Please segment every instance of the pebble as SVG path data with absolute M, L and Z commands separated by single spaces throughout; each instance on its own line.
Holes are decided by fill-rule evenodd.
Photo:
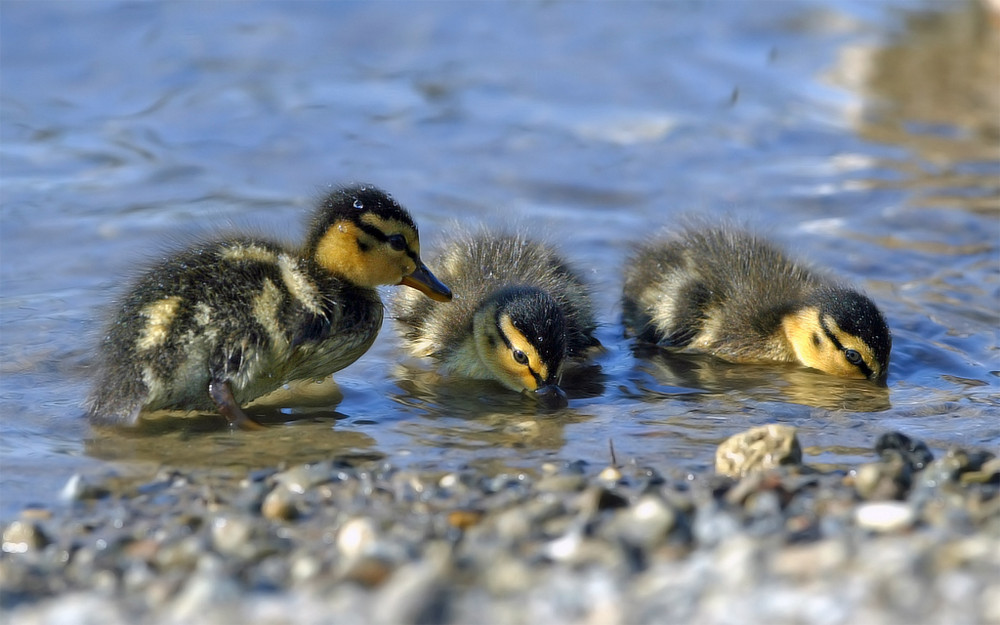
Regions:
M 333 474 L 330 463 L 321 463 L 299 465 L 274 475 L 272 479 L 294 493 L 301 494 L 318 485 L 333 479 Z
M 333 461 L 262 470 L 229 479 L 208 469 L 169 469 L 153 482 L 129 489 L 123 482 L 75 483 L 73 504 L 41 514 L 28 511 L 3 524 L 0 606 L 10 622 L 192 623 L 243 622 L 253 625 L 284 622 L 318 623 L 333 619 L 374 623 L 549 622 L 553 623 L 766 622 L 987 622 L 998 613 L 989 599 L 1000 597 L 1000 488 L 996 457 L 977 450 L 948 450 L 921 466 L 921 441 L 880 436 L 868 460 L 849 470 L 823 472 L 802 465 L 793 428 L 765 426 L 742 434 L 743 460 L 726 465 L 728 474 L 694 473 L 672 482 L 663 475 L 680 475 L 668 465 L 641 468 L 619 454 L 614 467 L 578 460 L 494 474 L 463 466 L 441 475 L 371 460 L 353 467 Z M 96 506 L 81 493 L 103 493 Z
M 31 521 L 13 521 L 4 528 L 2 535 L 2 551 L 6 553 L 24 553 L 44 548 L 50 541 L 46 535 L 36 523 Z
M 865 464 L 858 467 L 853 473 L 854 488 L 860 497 L 870 500 L 903 499 L 910 490 L 912 478 L 911 471 L 911 466 L 898 451 L 882 451 L 883 461 Z
M 299 511 L 291 493 L 282 486 L 275 488 L 265 496 L 261 504 L 261 513 L 264 519 L 289 521 L 295 519 L 299 515 Z
M 97 484 L 93 484 L 89 479 L 78 473 L 76 473 L 69 478 L 59 494 L 59 499 L 65 502 L 71 502 L 80 500 L 97 499 L 104 497 L 110 493 L 109 489 Z
M 933 459 L 933 454 L 925 443 L 911 438 L 900 432 L 891 432 L 880 435 L 875 444 L 875 452 L 884 457 L 887 452 L 896 452 L 892 455 L 899 456 L 912 470 L 919 471 L 925 468 Z
M 371 550 L 378 536 L 378 531 L 374 522 L 369 518 L 352 518 L 343 524 L 338 532 L 336 544 L 340 553 L 347 558 L 356 558 Z
M 715 469 L 718 474 L 735 477 L 742 477 L 751 472 L 774 469 L 784 465 L 797 465 L 801 463 L 802 453 L 797 436 L 797 429 L 791 426 L 776 424 L 768 424 L 731 436 L 718 447 L 716 455 Z
M 909 528 L 913 525 L 917 518 L 915 510 L 908 504 L 901 502 L 872 502 L 859 505 L 855 510 L 855 521 L 860 528 L 881 532 L 891 532 Z
M 478 510 L 453 510 L 447 515 L 447 520 L 450 525 L 459 529 L 464 530 L 474 526 L 480 522 L 483 516 L 482 512 Z
M 222 554 L 236 555 L 245 549 L 250 542 L 253 532 L 253 526 L 248 519 L 236 517 L 221 517 L 214 519 L 212 525 L 212 533 L 213 547 Z

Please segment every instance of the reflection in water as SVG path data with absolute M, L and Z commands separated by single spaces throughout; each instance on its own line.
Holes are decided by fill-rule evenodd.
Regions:
M 491 473 L 560 460 L 606 461 L 612 439 L 620 460 L 706 471 L 718 442 L 747 427 L 773 421 L 797 425 L 809 458 L 838 464 L 870 458 L 872 440 L 887 429 L 900 429 L 941 449 L 954 445 L 997 447 L 997 372 L 1000 108 L 1000 27 L 984 18 L 977 2 L 818 2 L 757 4 L 751 15 L 738 3 L 718 3 L 710 13 L 679 3 L 628 3 L 585 15 L 565 3 L 533 3 L 510 11 L 497 2 L 471 31 L 455 3 L 394 7 L 391 16 L 376 4 L 314 6 L 339 18 L 317 20 L 266 2 L 226 7 L 211 15 L 176 12 L 152 22 L 126 6 L 96 11 L 86 3 L 8 3 L 3 15 L 25 26 L 4 30 L 3 204 L 0 378 L 3 515 L 85 466 L 174 465 L 247 467 L 352 455 L 434 467 L 473 465 Z M 526 220 L 572 242 L 574 256 L 591 268 L 607 354 L 598 359 L 604 370 L 568 387 L 570 407 L 553 413 L 489 383 L 435 380 L 423 371 L 390 372 L 400 354 L 390 335 L 341 377 L 345 395 L 273 397 L 249 409 L 257 419 L 276 426 L 262 433 L 230 432 L 220 416 L 151 422 L 135 432 L 91 431 L 80 416 L 90 332 L 127 257 L 227 219 L 295 239 L 285 220 L 317 184 L 374 176 L 415 202 L 430 241 L 455 217 L 471 223 L 492 216 Z M 706 357 L 633 354 L 619 335 L 615 305 L 626 243 L 683 210 L 758 221 L 817 249 L 803 255 L 862 285 L 885 308 L 894 336 L 889 395 L 882 389 L 791 367 L 735 366 Z M 87 18 L 87 33 L 151 32 L 142 41 L 109 36 L 97 47 L 69 34 L 77 20 L 53 19 L 67 11 Z M 834 63 L 835 92 L 816 84 L 814 73 Z M 363 46 L 370 23 L 384 30 L 383 46 Z M 177 49 L 178 32 L 212 44 Z M 636 133 L 635 119 L 657 122 Z M 689 37 L 707 28 L 718 37 Z
M 596 364 L 568 368 L 560 384 L 569 397 L 570 407 L 554 410 L 546 407 L 529 394 L 515 393 L 492 381 L 443 376 L 436 371 L 422 367 L 417 363 L 409 362 L 395 367 L 396 383 L 401 392 L 393 395 L 393 400 L 417 416 L 402 427 L 415 443 L 434 448 L 458 448 L 472 450 L 499 448 L 525 448 L 557 451 L 565 447 L 565 426 L 586 421 L 589 417 L 575 408 L 578 400 L 602 396 L 604 390 L 603 375 Z
M 740 401 L 781 401 L 832 410 L 846 410 L 856 412 L 878 412 L 891 408 L 888 389 L 864 380 L 845 379 L 791 365 L 772 364 L 762 365 L 733 364 L 708 355 L 680 353 L 650 345 L 635 345 L 632 350 L 639 360 L 638 370 L 651 377 L 654 382 L 652 387 L 637 379 L 636 384 L 640 391 L 654 396 L 662 393 L 656 386 L 691 388 L 703 390 L 707 396 L 712 397 L 738 392 Z
M 257 431 L 232 430 L 217 417 L 192 417 L 180 419 L 172 418 L 166 428 L 163 420 L 147 422 L 136 430 L 108 429 L 95 430 L 94 436 L 84 441 L 87 454 L 104 460 L 142 462 L 188 467 L 226 467 L 252 469 L 288 463 L 303 463 L 333 459 L 380 459 L 382 455 L 374 451 L 375 441 L 369 436 L 356 430 L 340 431 L 334 427 L 335 417 L 319 417 L 297 420 L 284 425 Z M 184 427 L 178 427 L 178 421 L 184 422 Z
M 1000 29 L 987 16 L 982 2 L 940 4 L 943 11 L 906 13 L 903 17 L 904 25 L 901 35 L 888 45 L 875 49 L 856 47 L 845 48 L 834 74 L 834 80 L 866 95 L 866 107 L 857 123 L 858 134 L 867 141 L 908 147 L 919 159 L 894 160 L 883 163 L 903 175 L 903 181 L 889 184 L 916 191 L 921 205 L 959 208 L 979 212 L 993 212 L 1000 208 L 1000 188 L 998 184 L 998 162 L 1000 151 Z
M 334 458 L 378 459 L 383 455 L 375 451 L 376 441 L 366 434 L 352 429 L 337 429 L 336 423 L 349 417 L 332 408 L 342 399 L 342 393 L 331 377 L 319 382 L 297 382 L 259 399 L 246 408 L 247 414 L 268 427 L 259 431 L 234 430 L 219 414 L 162 411 L 144 416 L 135 428 L 98 428 L 86 442 L 87 454 L 107 460 L 148 461 L 178 466 L 259 468 L 282 463 L 303 463 Z

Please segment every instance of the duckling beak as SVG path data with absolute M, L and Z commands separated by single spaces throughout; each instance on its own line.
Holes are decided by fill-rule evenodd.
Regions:
M 535 397 L 544 405 L 548 408 L 562 408 L 568 406 L 568 400 L 565 391 L 555 384 L 548 384 L 538 388 L 534 393 Z
M 452 297 L 452 291 L 437 278 L 430 271 L 423 263 L 418 261 L 417 267 L 411 274 L 404 276 L 399 284 L 413 288 L 423 293 L 435 301 L 446 302 L 451 301 Z

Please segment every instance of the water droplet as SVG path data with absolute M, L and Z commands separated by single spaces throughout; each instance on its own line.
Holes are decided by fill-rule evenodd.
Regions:
M 359 199 L 355 199 L 353 206 L 357 209 L 362 209 L 363 207 L 363 202 Z

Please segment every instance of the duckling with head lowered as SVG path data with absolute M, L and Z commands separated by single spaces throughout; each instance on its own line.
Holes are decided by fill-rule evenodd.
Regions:
M 593 335 L 596 326 L 588 291 L 581 280 L 552 248 L 521 233 L 496 232 L 482 229 L 475 232 L 461 232 L 444 244 L 434 262 L 442 279 L 454 287 L 458 297 L 447 306 L 433 306 L 405 292 L 396 293 L 393 309 L 409 351 L 414 355 L 434 358 L 445 372 L 476 379 L 496 380 L 513 391 L 532 392 L 550 406 L 566 405 L 566 395 L 558 385 L 565 361 L 584 357 L 587 349 L 600 345 Z
M 407 285 L 438 301 L 450 301 L 452 292 L 432 274 L 420 259 L 418 231 L 409 213 L 385 192 L 371 186 L 341 187 L 328 194 L 315 211 L 304 247 L 296 252 L 269 240 L 247 237 L 222 239 L 194 246 L 160 262 L 139 279 L 121 301 L 100 348 L 100 361 L 96 383 L 88 404 L 89 417 L 94 424 L 134 425 L 141 413 L 159 410 L 217 410 L 233 424 L 248 429 L 261 427 L 243 413 L 241 406 L 292 381 L 322 378 L 349 365 L 368 350 L 382 325 L 383 307 L 375 287 L 386 283 Z
M 623 293 L 623 316 L 627 331 L 646 341 L 657 342 L 668 347 L 709 353 L 733 362 L 794 362 L 845 378 L 866 378 L 883 385 L 887 378 L 892 336 L 882 314 L 868 296 L 792 261 L 775 246 L 747 232 L 720 226 L 689 228 L 672 237 L 638 245 L 627 265 Z

